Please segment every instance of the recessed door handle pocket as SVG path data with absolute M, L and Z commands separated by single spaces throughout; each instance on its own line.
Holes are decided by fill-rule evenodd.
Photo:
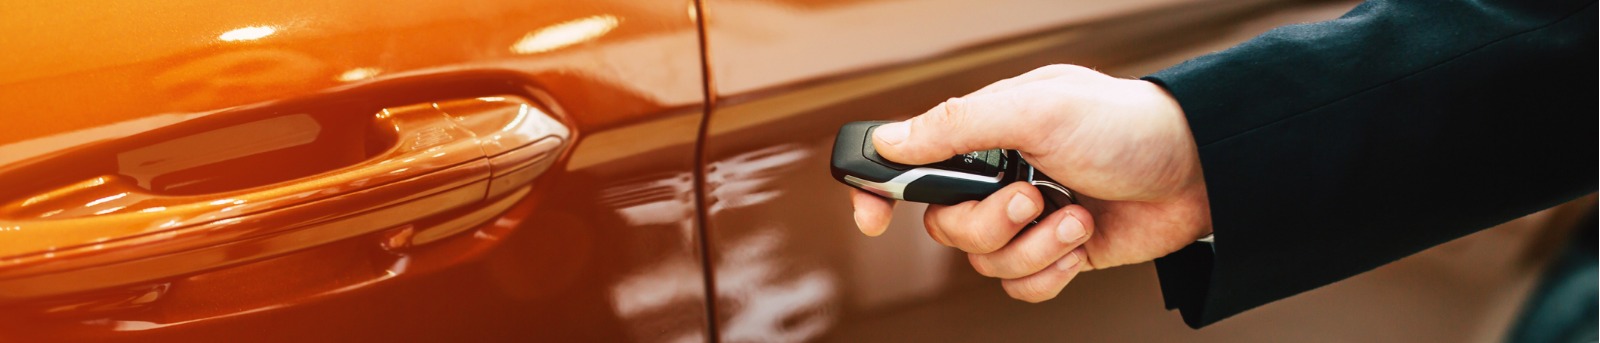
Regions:
M 525 186 L 552 164 L 568 144 L 571 131 L 546 108 L 520 95 L 463 97 L 380 108 L 328 106 L 300 111 L 256 111 L 233 117 L 221 113 L 126 138 L 96 144 L 0 168 L 0 179 L 29 180 L 27 188 L 0 190 L 0 301 L 111 286 L 240 263 L 400 225 L 508 194 Z M 239 241 L 283 240 L 242 249 Z

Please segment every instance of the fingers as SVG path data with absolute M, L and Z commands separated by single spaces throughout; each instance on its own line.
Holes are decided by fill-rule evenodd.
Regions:
M 1045 269 L 1031 275 L 1021 278 L 1002 280 L 1002 287 L 1010 297 L 1032 303 L 1036 303 L 1051 299 L 1057 296 L 1061 291 L 1085 266 L 1085 252 L 1080 248 L 1071 252 Z
M 1007 279 L 1021 278 L 1040 272 L 1060 260 L 1087 241 L 1093 231 L 1092 220 L 1085 207 L 1073 205 L 1057 211 L 1019 235 L 1008 244 L 1000 249 L 986 254 L 969 254 L 969 260 L 976 271 L 985 276 Z
M 892 216 L 893 200 L 885 198 L 857 189 L 851 188 L 851 195 L 852 204 L 854 208 L 854 219 L 858 228 L 864 235 L 874 237 L 881 235 L 887 228 Z
M 971 253 L 981 254 L 993 252 L 1002 248 L 1042 211 L 1042 196 L 1035 187 L 1024 182 L 1015 182 L 979 201 L 972 201 L 950 206 L 930 206 L 926 213 L 924 222 L 933 238 L 943 244 Z

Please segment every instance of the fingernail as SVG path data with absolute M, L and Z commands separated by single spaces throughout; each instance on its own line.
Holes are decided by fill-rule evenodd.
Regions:
M 1065 271 L 1069 271 L 1075 268 L 1080 263 L 1082 259 L 1078 250 L 1074 250 L 1064 257 L 1056 262 L 1055 266 L 1058 270 Z
M 1083 224 L 1069 212 L 1056 228 L 1056 234 L 1059 241 L 1063 243 L 1074 243 L 1080 240 L 1086 233 Z
M 1036 211 L 1037 207 L 1032 200 L 1020 193 L 1016 193 L 1009 202 L 1007 208 L 1007 214 L 1010 220 L 1014 223 L 1025 223 L 1031 220 Z
M 893 145 L 898 144 L 906 139 L 909 134 L 909 125 L 904 121 L 882 125 L 873 131 L 876 138 L 885 143 Z

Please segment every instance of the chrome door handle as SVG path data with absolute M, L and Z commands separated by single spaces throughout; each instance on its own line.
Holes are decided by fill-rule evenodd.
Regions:
M 71 172 L 92 176 L 74 182 L 40 185 L 29 191 L 0 194 L 0 302 L 132 283 L 251 261 L 392 227 L 512 193 L 546 170 L 568 144 L 571 130 L 535 102 L 512 94 L 392 106 L 369 114 L 285 114 L 235 121 L 223 119 L 182 123 L 141 136 L 95 144 L 46 160 L 30 161 L 0 168 L 0 178 L 29 178 L 81 165 Z

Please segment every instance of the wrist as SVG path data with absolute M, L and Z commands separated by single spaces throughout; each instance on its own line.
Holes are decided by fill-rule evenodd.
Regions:
M 1138 80 L 1146 84 L 1152 96 L 1158 100 L 1152 101 L 1161 113 L 1165 113 L 1177 126 L 1175 135 L 1182 136 L 1176 139 L 1179 163 L 1182 176 L 1179 177 L 1182 191 L 1178 192 L 1183 208 L 1189 209 L 1190 214 L 1183 231 L 1199 239 L 1209 237 L 1213 234 L 1208 195 L 1197 144 L 1188 123 L 1188 119 L 1177 99 L 1164 87 L 1160 84 L 1144 80 Z

